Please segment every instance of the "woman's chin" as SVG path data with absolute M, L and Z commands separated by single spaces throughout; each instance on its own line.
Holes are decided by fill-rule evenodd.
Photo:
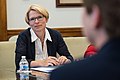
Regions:
M 37 32 L 39 32 L 43 31 L 43 28 L 35 28 L 36 33 Z

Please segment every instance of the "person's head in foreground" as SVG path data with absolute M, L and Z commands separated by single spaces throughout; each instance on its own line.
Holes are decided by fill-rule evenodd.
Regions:
M 86 59 L 76 62 L 68 64 L 53 71 L 50 76 L 50 80 L 120 80 L 120 0 L 83 0 L 84 2 L 84 6 L 85 8 L 83 17 L 84 29 L 84 35 L 88 37 L 89 41 L 95 45 L 98 51 L 97 55 L 95 55 Z

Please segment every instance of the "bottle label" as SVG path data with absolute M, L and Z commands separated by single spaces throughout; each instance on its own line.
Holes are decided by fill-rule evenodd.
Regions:
M 29 66 L 25 65 L 24 64 L 23 69 L 28 69 L 28 67 Z
M 26 65 L 21 65 L 20 68 L 20 70 L 28 70 L 28 66 Z

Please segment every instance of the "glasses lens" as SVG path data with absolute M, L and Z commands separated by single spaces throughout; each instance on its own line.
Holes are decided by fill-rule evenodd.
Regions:
M 43 16 L 39 16 L 38 15 L 37 20 L 43 20 Z
M 29 21 L 35 21 L 36 18 L 30 18 Z

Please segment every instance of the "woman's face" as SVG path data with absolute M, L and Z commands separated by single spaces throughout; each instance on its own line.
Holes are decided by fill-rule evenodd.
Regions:
M 33 30 L 33 31 L 38 32 L 45 30 L 46 25 L 47 21 L 47 19 L 41 14 L 35 11 L 31 10 L 29 13 L 29 24 Z

